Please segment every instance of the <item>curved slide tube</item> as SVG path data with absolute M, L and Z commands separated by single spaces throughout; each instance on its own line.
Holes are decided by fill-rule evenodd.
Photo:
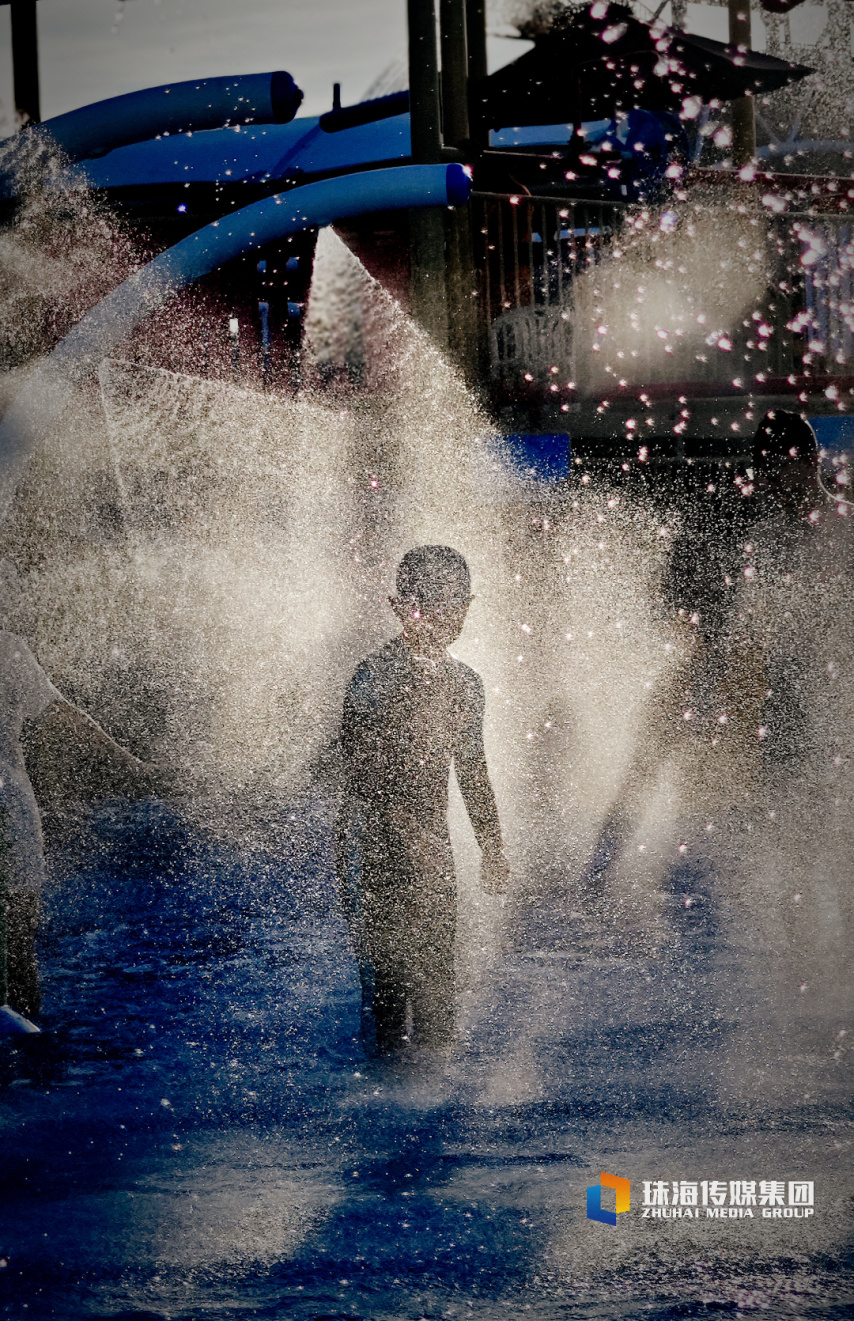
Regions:
M 471 178 L 460 164 L 393 167 L 322 181 L 267 198 L 207 226 L 163 252 L 117 287 L 89 312 L 36 370 L 12 403 L 0 425 L 0 522 L 5 517 L 30 454 L 59 418 L 77 383 L 85 379 L 112 350 L 152 312 L 169 301 L 183 288 L 240 255 L 295 232 L 328 225 L 347 217 L 379 211 L 464 205 L 471 192 Z
M 318 117 L 296 118 L 288 124 L 242 126 L 239 132 L 226 128 L 149 140 L 119 148 L 103 156 L 71 165 L 65 175 L 70 185 L 81 182 L 98 189 L 203 183 L 219 183 L 232 188 L 244 181 L 282 187 L 276 182 L 299 173 L 304 183 L 357 170 L 383 168 L 408 162 L 411 157 L 409 114 L 405 114 L 332 133 L 321 130 Z
M 50 139 L 73 161 L 104 154 L 117 147 L 140 142 L 162 135 L 223 127 L 230 123 L 288 123 L 294 118 L 304 96 L 289 73 L 276 71 L 271 73 L 240 75 L 181 82 L 142 90 L 97 102 L 45 121 L 27 131 L 22 141 L 33 138 Z

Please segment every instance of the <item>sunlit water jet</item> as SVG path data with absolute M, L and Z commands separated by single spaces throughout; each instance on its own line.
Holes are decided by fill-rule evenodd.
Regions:
M 643 386 L 713 380 L 745 382 L 744 347 L 767 315 L 768 291 L 777 285 L 773 272 L 780 266 L 779 238 L 771 221 L 761 214 L 740 215 L 701 204 L 678 204 L 674 210 L 651 206 L 636 209 L 598 262 L 581 273 L 573 288 L 574 375 L 591 391 L 611 392 L 619 381 Z M 644 442 L 644 426 L 639 427 L 637 442 Z M 647 411 L 637 404 L 639 417 Z
M 538 491 L 496 474 L 490 424 L 449 366 L 329 230 L 321 236 L 308 330 L 318 372 L 339 381 L 290 400 L 111 360 L 100 368 L 100 397 L 83 393 L 73 434 L 41 456 L 21 500 L 27 540 L 42 539 L 41 565 L 29 575 L 28 632 L 52 674 L 109 720 L 119 735 L 159 724 L 141 750 L 183 764 L 199 789 L 246 802 L 296 790 L 332 755 L 343 688 L 354 663 L 394 629 L 386 601 L 397 560 L 412 543 L 438 541 L 458 545 L 471 564 L 477 595 L 457 650 L 487 683 L 487 748 L 521 891 L 573 887 L 635 746 L 642 715 L 691 643 L 656 597 L 678 519 L 599 483 Z M 741 806 L 746 769 L 741 750 L 755 732 L 734 722 L 715 754 L 688 736 L 669 749 L 650 789 L 640 853 L 622 880 L 621 904 L 655 907 L 658 882 L 678 853 L 684 818 L 717 818 Z M 461 819 L 454 830 L 473 894 L 474 847 Z M 54 518 L 63 530 L 46 557 L 52 533 L 35 531 Z M 69 515 L 79 526 L 69 548 Z
M 111 359 L 57 438 L 37 456 L 3 540 L 26 568 L 28 595 L 19 624 L 53 677 L 140 751 L 175 763 L 193 789 L 187 815 L 258 869 L 245 887 L 271 885 L 285 814 L 312 823 L 287 860 L 288 890 L 328 829 L 335 788 L 335 739 L 343 690 L 355 663 L 394 630 L 386 601 L 400 554 L 418 541 L 449 541 L 469 558 L 477 596 L 457 651 L 485 677 L 487 751 L 517 879 L 506 906 L 478 893 L 476 849 L 454 795 L 452 829 L 460 870 L 461 1049 L 444 1071 L 348 1082 L 339 1105 L 353 1126 L 352 1163 L 382 1157 L 383 1145 L 456 1105 L 455 1140 L 475 1156 L 442 1185 L 452 1206 L 483 1199 L 543 1216 L 542 1287 L 593 1296 L 622 1269 L 632 1298 L 666 1286 L 692 1299 L 692 1240 L 620 1231 L 610 1238 L 575 1217 L 587 1166 L 613 1163 L 633 1179 L 723 1160 L 714 1116 L 733 1104 L 755 1112 L 800 1104 L 804 1090 L 834 1098 L 849 912 L 839 884 L 851 852 L 845 806 L 828 831 L 827 794 L 847 800 L 818 752 L 771 779 L 758 759 L 754 727 L 733 720 L 715 753 L 692 728 L 666 748 L 603 916 L 580 915 L 578 881 L 643 729 L 643 717 L 692 645 L 661 592 L 665 563 L 678 530 L 678 515 L 595 479 L 558 489 L 527 488 L 495 470 L 490 424 L 452 369 L 331 233 L 321 235 L 308 331 L 317 375 L 296 400 Z M 283 1018 L 327 1032 L 326 997 L 338 1008 L 351 971 L 328 883 L 300 918 L 292 965 L 274 934 L 284 900 L 274 895 L 253 918 L 252 942 L 289 976 L 232 965 L 226 1017 L 242 1079 L 257 1065 L 238 1044 L 250 1038 L 241 991 L 260 1017 L 250 1056 Z M 265 1183 L 224 1193 L 237 1148 L 214 1144 L 207 1216 L 233 1227 L 239 1248 L 199 1233 L 160 1200 L 158 1236 L 181 1239 L 165 1269 L 233 1270 L 234 1262 L 297 1255 L 305 1235 L 347 1230 L 348 1186 L 295 1188 L 283 1212 Z M 848 552 L 835 552 L 843 600 L 806 595 L 790 642 L 770 623 L 772 645 L 815 639 L 815 673 L 833 660 L 846 693 Z M 729 1304 L 742 1296 L 717 1276 L 714 1253 L 726 1251 L 736 1274 L 758 1270 L 755 1254 L 732 1235 L 703 1259 L 712 1278 L 696 1287 Z M 519 1165 L 509 1122 L 570 1163 L 546 1195 L 539 1163 Z M 276 1117 L 278 1072 L 259 1069 L 251 1102 L 234 1082 L 234 1112 Z M 695 950 L 684 899 L 707 899 L 717 913 L 717 945 Z M 726 1161 L 784 1163 L 789 1142 L 747 1134 Z M 809 706 L 809 718 L 850 746 L 851 713 L 847 701 Z M 341 1040 L 322 1035 L 291 1070 L 338 1069 Z M 810 1253 L 844 1240 L 840 1220 L 825 1219 L 802 1243 Z M 677 1116 L 661 1143 L 651 1136 L 649 1108 L 659 1094 Z M 761 1035 L 777 1013 L 791 1035 L 782 1044 Z M 209 883 L 233 891 L 199 863 L 198 901 Z M 801 1007 L 815 1048 L 805 1053 L 796 1015 Z M 693 976 L 704 1002 L 698 1014 L 687 996 Z M 259 1239 L 256 1216 L 279 1218 Z M 499 1166 L 487 1163 L 497 1137 Z M 767 1280 L 756 1297 L 775 1298 Z

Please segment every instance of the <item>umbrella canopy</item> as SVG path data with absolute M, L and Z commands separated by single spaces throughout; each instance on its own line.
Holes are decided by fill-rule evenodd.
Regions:
M 536 38 L 534 48 L 472 87 L 472 113 L 488 128 L 563 122 L 577 124 L 638 108 L 696 116 L 702 103 L 732 100 L 751 94 L 771 92 L 807 75 L 813 70 L 777 58 L 671 29 L 659 23 L 645 24 L 636 19 L 628 7 L 599 0 L 588 9 L 568 14 L 565 22 Z

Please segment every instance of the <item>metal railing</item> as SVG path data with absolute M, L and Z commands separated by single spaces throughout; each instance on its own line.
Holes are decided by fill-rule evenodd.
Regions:
M 581 272 L 597 262 L 607 243 L 623 223 L 625 207 L 618 203 L 479 193 L 472 198 L 475 215 L 475 260 L 482 277 L 483 306 L 489 328 L 490 360 L 494 378 L 517 377 L 520 369 L 538 377 L 555 365 L 561 373 L 572 370 L 574 283 Z
M 854 374 L 854 222 L 844 214 L 778 213 L 758 205 L 735 204 L 724 195 L 653 207 L 612 202 L 478 193 L 473 197 L 476 263 L 481 274 L 482 309 L 488 325 L 492 381 L 507 388 L 564 392 L 571 381 L 575 397 L 607 393 L 620 384 L 648 387 L 660 395 L 683 389 L 697 395 L 817 391 Z M 622 274 L 635 275 L 656 294 L 644 302 L 625 292 L 622 301 L 614 294 Z

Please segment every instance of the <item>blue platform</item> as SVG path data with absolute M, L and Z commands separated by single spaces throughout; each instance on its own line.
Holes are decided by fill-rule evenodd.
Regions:
M 532 433 L 507 434 L 496 439 L 496 445 L 500 450 L 503 463 L 514 475 L 539 483 L 551 485 L 569 477 L 571 462 L 571 443 L 569 435 L 565 433 L 536 434 Z

